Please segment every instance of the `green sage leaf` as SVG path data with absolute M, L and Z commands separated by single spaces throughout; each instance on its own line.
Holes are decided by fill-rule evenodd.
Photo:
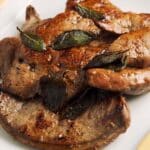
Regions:
M 82 16 L 86 18 L 92 19 L 98 21 L 106 18 L 104 16 L 103 14 L 89 8 L 84 7 L 78 4 L 75 6 L 75 10 Z
M 118 52 L 110 52 L 102 54 L 96 56 L 86 65 L 85 69 L 93 68 L 97 68 L 101 67 L 105 68 L 109 68 L 113 69 L 118 70 L 122 68 L 126 65 L 127 58 L 125 54 L 126 54 L 127 50 L 126 51 Z
M 94 107 L 100 104 L 102 104 L 102 101 L 106 101 L 105 100 L 110 98 L 113 95 L 114 97 L 114 93 L 112 94 L 110 91 L 109 93 L 106 91 L 99 89 L 91 88 L 89 88 L 85 90 L 82 94 L 75 97 L 70 101 L 70 104 L 69 102 L 61 112 L 60 110 L 60 119 L 68 119 L 72 120 L 76 119 L 82 115 L 88 110 L 92 107 Z
M 96 37 L 97 36 L 92 33 L 80 30 L 71 30 L 73 31 L 68 31 L 63 33 L 57 37 L 56 38 L 53 43 L 52 46 L 53 49 L 56 50 L 61 50 L 70 48 L 75 47 L 82 46 L 87 44 L 92 41 L 96 38 Z
M 21 31 L 22 30 L 17 27 L 17 29 L 20 33 L 21 39 L 24 45 L 33 50 L 41 52 L 45 50 L 46 50 L 46 45 L 41 37 L 38 36 L 30 33 L 28 33 Z
M 126 56 L 124 56 L 120 59 L 118 59 L 111 64 L 105 66 L 106 69 L 110 69 L 116 71 L 120 71 L 126 68 L 128 63 L 128 57 Z

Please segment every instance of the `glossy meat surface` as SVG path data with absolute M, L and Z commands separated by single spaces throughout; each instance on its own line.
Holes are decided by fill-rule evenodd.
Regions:
M 120 36 L 117 40 L 113 42 L 109 48 L 110 51 L 115 51 L 128 50 L 127 54 L 128 58 L 128 65 L 134 67 L 139 67 L 143 68 L 148 67 L 150 66 L 150 28 L 145 28 L 132 32 L 128 33 Z
M 51 44 L 56 37 L 60 34 L 64 32 L 69 30 L 78 29 L 97 34 L 103 32 L 102 36 L 99 37 L 99 40 L 91 42 L 87 45 L 80 47 L 75 47 L 67 50 L 57 51 L 53 50 L 50 46 L 46 51 L 40 53 L 32 50 L 24 46 L 18 38 L 17 42 L 19 43 L 15 50 L 13 60 L 10 65 L 10 68 L 6 70 L 7 66 L 1 69 L 1 73 L 3 73 L 5 69 L 7 73 L 2 79 L 3 81 L 1 85 L 2 90 L 14 95 L 21 97 L 23 99 L 27 99 L 33 97 L 38 94 L 39 95 L 43 95 L 43 89 L 40 88 L 42 78 L 48 77 L 49 79 L 48 83 L 53 83 L 53 89 L 57 88 L 60 84 L 65 86 L 65 91 L 64 96 L 60 102 L 66 99 L 66 101 L 75 95 L 83 89 L 85 85 L 84 82 L 84 71 L 82 70 L 88 63 L 91 59 L 92 60 L 95 56 L 103 54 L 107 50 L 111 43 L 115 40 L 117 36 L 113 34 L 102 31 L 94 24 L 92 20 L 83 18 L 77 13 L 73 11 L 69 11 L 58 15 L 52 19 L 48 19 L 43 21 L 38 22 L 40 20 L 33 7 L 29 6 L 27 9 L 26 16 L 27 21 L 23 27 L 25 31 L 35 32 L 43 38 L 47 45 Z M 12 47 L 13 44 L 8 41 L 14 40 L 14 38 L 10 39 L 5 39 L 0 42 L 0 51 L 5 53 L 4 45 L 5 43 L 5 48 Z M 60 91 L 57 91 L 56 95 L 54 95 L 56 98 Z M 49 95 L 47 93 L 44 97 Z M 33 24 L 36 28 L 34 29 Z M 35 26 L 35 22 L 37 23 Z
M 110 44 L 118 37 L 110 32 L 102 31 L 96 26 L 92 20 L 81 17 L 77 12 L 70 10 L 58 15 L 52 19 L 48 19 L 41 22 L 35 10 L 30 5 L 27 9 L 26 16 L 27 21 L 24 26 L 24 30 L 35 32 L 43 38 L 47 45 L 51 44 L 55 37 L 62 33 L 66 31 L 75 29 L 79 29 L 92 32 L 100 35 L 100 39 L 89 44 L 85 46 L 79 47 L 75 47 L 71 49 L 62 51 L 56 51 L 50 48 L 46 51 L 41 53 L 36 52 L 23 46 L 21 42 L 15 38 L 2 40 L 0 43 L 0 49 L 1 53 L 6 53 L 5 49 L 10 49 L 7 54 L 9 53 L 11 54 L 7 55 L 12 57 L 8 59 L 12 61 L 5 64 L 3 60 L 1 63 L 1 74 L 3 82 L 1 83 L 1 87 L 3 90 L 20 97 L 23 99 L 27 99 L 33 97 L 38 94 L 38 95 L 42 95 L 44 91 L 41 91 L 41 79 L 47 77 L 49 78 L 48 84 L 53 79 L 59 82 L 52 82 L 54 84 L 52 87 L 57 89 L 56 83 L 60 82 L 65 88 L 64 96 L 60 102 L 64 100 L 68 100 L 82 90 L 85 86 L 86 82 L 84 79 L 84 71 L 81 70 L 96 56 L 100 55 L 108 51 L 108 50 L 112 52 L 117 51 L 123 51 L 124 46 L 128 41 L 129 57 L 130 58 L 129 65 L 139 66 L 138 67 L 144 66 L 145 67 L 149 65 L 149 58 L 147 54 L 149 53 L 149 38 L 149 28 L 139 31 L 123 35 L 118 39 L 110 46 Z M 114 14 L 121 11 L 107 1 L 103 1 L 102 10 L 112 10 Z M 139 51 L 137 51 L 136 46 L 138 38 L 143 42 L 141 47 L 139 47 Z M 93 1 L 88 2 L 88 1 L 84 3 L 90 3 L 92 7 Z M 16 46 L 14 47 L 15 42 L 9 42 L 11 41 L 16 41 Z M 95 5 L 97 10 L 99 5 Z M 49 95 L 45 94 L 44 93 L 44 97 Z M 32 27 L 33 26 L 36 22 L 36 26 Z M 13 54 L 10 51 L 12 48 Z M 6 72 L 4 76 L 4 72 Z
M 16 38 L 7 38 L 9 39 L 4 39 L 1 41 L 0 42 L 0 78 L 4 78 L 3 77 L 6 73 L 9 68 L 10 70 L 10 68 L 15 56 L 15 52 L 18 47 L 20 44 L 18 39 Z
M 18 41 L 18 42 L 20 46 L 16 48 L 14 53 L 10 60 L 12 59 L 11 63 L 4 65 L 4 61 L 2 61 L 1 70 L 2 78 L 3 82 L 1 84 L 1 88 L 6 91 L 15 95 L 22 97 L 24 99 L 28 99 L 26 98 L 32 97 L 37 93 L 39 93 L 39 83 L 40 79 L 44 76 L 49 76 L 51 79 L 54 75 L 57 79 L 64 81 L 67 85 L 68 83 L 67 89 L 67 93 L 72 96 L 71 90 L 74 94 L 75 90 L 75 84 L 79 88 L 82 78 L 80 75 L 85 73 L 80 70 L 94 57 L 104 52 L 110 44 L 105 44 L 100 42 L 96 42 L 92 43 L 88 46 L 81 47 L 80 49 L 76 48 L 73 48 L 69 51 L 58 52 L 50 49 L 45 52 L 41 53 L 38 53 L 31 50 L 25 47 L 21 44 L 19 40 Z M 14 38 L 10 39 L 6 39 L 0 42 L 0 50 L 5 53 L 5 50 L 8 46 L 8 48 L 13 46 L 13 44 L 9 42 L 14 40 Z M 12 54 L 7 53 L 7 56 L 10 55 Z M 3 45 L 5 44 L 5 49 L 4 49 Z M 7 40 L 7 44 L 4 43 L 6 43 Z M 5 55 L 0 55 L 3 56 Z M 3 73 L 6 72 L 5 74 Z
M 74 7 L 76 4 L 80 4 L 81 6 L 89 8 L 96 11 L 104 14 L 105 18 L 105 19 L 98 21 L 95 22 L 102 28 L 108 31 L 114 32 L 118 34 L 126 33 L 128 32 L 135 31 L 144 27 L 150 27 L 150 14 L 139 14 L 128 12 L 123 12 L 112 4 L 110 1 L 106 0 L 85 0 L 81 1 L 73 0 L 68 0 L 68 4 L 66 10 L 74 9 Z
M 93 87 L 99 88 L 112 91 L 116 91 L 131 95 L 139 95 L 144 93 L 150 91 L 150 68 L 140 69 L 131 68 L 127 68 L 121 71 L 117 72 L 111 71 L 113 70 L 109 70 L 98 68 L 100 69 L 92 69 L 87 71 L 87 80 L 90 86 L 91 85 Z
M 60 120 L 59 115 L 52 112 L 48 110 L 36 99 L 32 101 L 28 102 L 22 102 L 15 99 L 1 92 L 0 99 L 0 119 L 1 123 L 5 129 L 15 137 L 25 143 L 36 147 L 39 149 L 52 150 L 50 149 L 57 150 L 85 150 L 102 147 L 107 144 L 115 138 L 120 134 L 126 131 L 129 125 L 130 121 L 130 117 L 127 105 L 126 104 L 125 98 L 118 95 L 116 95 L 109 97 L 108 94 L 104 94 L 101 98 L 100 91 L 94 90 L 94 92 L 90 93 L 93 99 L 96 103 L 88 108 L 81 116 L 74 120 L 70 120 L 66 119 L 64 120 Z M 86 100 L 86 94 L 84 99 Z
M 65 31 L 78 30 L 76 29 L 81 30 L 94 33 L 96 34 L 100 34 L 101 30 L 96 26 L 92 20 L 85 18 L 81 17 L 77 12 L 73 11 L 66 11 L 66 12 L 59 14 L 54 18 L 52 19 L 48 19 L 41 22 L 40 25 L 37 26 L 35 30 L 36 34 L 37 34 L 44 39 L 44 40 L 48 46 L 51 46 L 52 43 L 56 37 Z

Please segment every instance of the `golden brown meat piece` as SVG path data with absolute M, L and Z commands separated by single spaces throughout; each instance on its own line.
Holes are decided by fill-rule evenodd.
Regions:
M 45 73 L 47 69 L 46 67 L 47 59 L 48 56 L 45 54 L 49 54 L 47 53 L 41 54 L 41 55 L 43 59 L 39 59 L 39 53 L 38 53 L 33 56 L 33 61 L 32 58 L 29 62 L 27 59 L 24 59 L 25 55 L 28 60 L 32 52 L 28 54 L 28 50 L 22 44 L 19 39 L 15 38 L 7 38 L 1 41 L 0 42 L 0 52 L 5 54 L 1 55 L 0 55 L 2 62 L 0 73 L 1 73 L 1 77 L 2 81 L 0 85 L 3 90 L 15 95 L 17 95 L 21 97 L 25 97 L 28 98 L 31 96 L 33 96 L 33 93 L 36 93 L 37 89 L 36 81 L 38 81 L 39 77 L 43 75 L 45 75 Z M 36 63 L 37 62 L 40 64 L 37 69 L 36 64 Z M 44 64 L 45 66 L 43 69 L 41 68 Z M 36 68 L 36 73 L 34 70 L 35 66 Z M 9 65 L 4 62 L 6 62 L 8 63 L 10 61 Z M 17 44 L 15 45 L 17 46 L 13 47 L 15 43 Z M 9 51 L 6 51 L 6 49 L 9 49 Z M 7 58 L 9 55 L 9 60 Z M 11 54 L 13 51 L 13 55 Z M 6 56 L 6 57 L 3 56 L 7 55 Z
M 4 55 L 0 56 L 10 56 L 10 62 L 5 63 L 6 61 L 6 57 L 2 57 L 1 68 L 1 78 L 3 82 L 0 85 L 1 89 L 10 93 L 18 96 L 23 99 L 27 99 L 33 97 L 37 94 L 40 94 L 41 89 L 40 84 L 41 78 L 45 77 L 49 77 L 49 79 L 55 79 L 64 83 L 66 88 L 67 97 L 65 97 L 66 100 L 70 98 L 80 91 L 83 86 L 84 78 L 84 71 L 81 69 L 86 66 L 90 60 L 97 55 L 99 55 L 107 50 L 110 44 L 106 44 L 105 42 L 93 42 L 89 45 L 79 48 L 72 48 L 71 50 L 67 51 L 58 52 L 50 49 L 44 52 L 40 53 L 31 50 L 23 46 L 17 38 L 16 40 L 18 45 L 12 49 L 13 45 L 10 41 L 14 41 L 14 38 L 9 38 L 1 41 L 0 44 L 0 51 L 4 53 Z M 6 49 L 10 49 L 9 52 L 13 51 L 13 55 L 10 53 L 5 54 Z M 59 93 L 61 91 L 55 91 Z M 4 48 L 5 45 L 5 50 Z
M 130 116 L 128 108 L 124 97 L 112 94 L 110 97 L 108 93 L 106 93 L 101 97 L 100 91 L 94 90 L 94 94 L 92 91 L 83 97 L 85 104 L 81 106 L 86 108 L 87 102 L 91 102 L 95 101 L 94 105 L 90 105 L 82 114 L 73 120 L 68 119 L 60 120 L 59 115 L 52 112 L 45 107 L 36 99 L 32 100 L 28 102 L 19 101 L 3 93 L 0 94 L 0 122 L 4 129 L 14 137 L 18 140 L 27 145 L 30 145 L 40 150 L 87 150 L 96 149 L 104 146 L 108 144 L 122 133 L 126 131 L 129 126 L 130 122 Z M 79 111 L 81 107 L 75 111 Z
M 99 41 L 94 41 L 85 46 L 79 47 L 75 47 L 71 49 L 62 51 L 55 51 L 50 48 L 47 51 L 40 53 L 33 51 L 25 47 L 21 44 L 20 40 L 16 40 L 19 44 L 15 47 L 15 51 L 11 59 L 11 66 L 9 63 L 9 70 L 6 65 L 1 65 L 1 76 L 3 80 L 1 84 L 1 88 L 5 91 L 18 96 L 24 99 L 27 99 L 33 97 L 37 94 L 41 94 L 45 93 L 43 97 L 47 97 L 47 94 L 43 91 L 41 91 L 41 85 L 43 90 L 44 89 L 49 87 L 42 86 L 46 83 L 51 83 L 51 89 L 56 89 L 60 86 L 64 90 L 64 94 L 61 98 L 66 101 L 79 92 L 84 88 L 85 84 L 83 77 L 84 77 L 84 71 L 81 70 L 87 65 L 89 61 L 93 59 L 95 56 L 103 54 L 107 50 L 110 45 L 116 38 L 113 34 L 102 31 L 94 24 L 92 20 L 84 18 L 84 19 L 77 13 L 73 11 L 69 11 L 61 14 L 52 19 L 50 19 L 39 22 L 40 19 L 37 16 L 34 9 L 31 6 L 27 8 L 27 22 L 24 26 L 24 30 L 30 30 L 37 33 L 44 39 L 47 44 L 51 44 L 55 37 L 64 32 L 68 30 L 79 29 L 96 33 L 100 33 L 105 37 L 101 37 Z M 1 53 L 6 53 L 5 49 L 12 47 L 11 40 L 14 41 L 13 37 L 12 39 L 5 39 L 0 42 L 0 49 Z M 32 22 L 38 22 L 36 28 L 32 28 Z M 59 100 L 57 96 L 60 90 L 55 90 L 56 101 Z M 7 71 L 7 75 L 3 73 Z M 114 38 L 108 38 L 109 36 Z M 117 51 L 114 48 L 113 51 Z M 42 78 L 42 83 L 40 82 Z M 106 33 L 106 37 L 104 36 Z M 57 80 L 53 81 L 50 80 Z
M 63 100 L 67 101 L 68 100 L 79 92 L 85 87 L 84 74 L 85 71 L 81 69 L 83 69 L 93 57 L 103 54 L 108 48 L 110 46 L 109 41 L 107 45 L 107 40 L 98 41 L 94 41 L 88 45 L 84 46 L 80 48 L 73 48 L 68 51 L 64 51 L 60 52 L 49 49 L 47 51 L 40 53 L 31 50 L 23 46 L 18 39 L 16 39 L 18 46 L 13 49 L 11 47 L 14 46 L 9 42 L 14 40 L 14 38 L 10 38 L 0 41 L 0 49 L 6 56 L 11 55 L 9 53 L 5 54 L 6 48 L 10 48 L 14 53 L 10 58 L 11 61 L 9 65 L 4 64 L 7 59 L 3 58 L 2 64 L 0 72 L 1 72 L 1 77 L 3 82 L 1 82 L 0 86 L 2 90 L 14 95 L 18 96 L 25 100 L 29 98 L 33 97 L 37 94 L 39 95 L 43 95 L 45 89 L 46 89 L 45 85 L 49 82 L 49 90 L 47 93 L 55 92 L 56 99 L 53 97 L 52 101 L 57 104 L 57 107 L 61 107 Z M 60 93 L 61 89 L 54 89 L 59 86 L 59 82 L 63 83 L 62 87 L 65 91 L 66 94 L 64 98 Z M 3 50 L 3 44 L 6 47 Z M 55 90 L 50 92 L 50 89 Z M 60 100 L 61 105 L 58 105 Z M 58 82 L 50 81 L 53 80 Z M 59 93 L 60 97 L 57 96 Z M 42 91 L 40 90 L 42 86 Z M 52 94 L 49 95 L 52 96 Z M 42 79 L 42 84 L 41 82 Z
M 105 17 L 106 18 L 95 22 L 102 28 L 108 31 L 114 32 L 118 34 L 126 33 L 132 31 L 134 31 L 140 29 L 144 27 L 150 27 L 150 14 L 138 14 L 127 12 L 123 12 L 113 5 L 110 1 L 106 0 L 82 0 L 84 1 L 78 0 L 80 1 L 74 0 L 68 0 L 67 10 L 73 9 L 76 4 L 80 4 L 81 6 L 89 8 L 96 11 L 104 14 Z
M 121 10 L 115 6 L 108 0 L 68 0 L 67 2 L 66 11 L 74 9 L 74 6 L 77 4 L 79 4 L 85 7 L 87 7 L 97 11 L 100 12 L 100 10 L 105 13 L 112 15 L 116 15 L 116 14 L 121 12 Z
M 100 34 L 101 30 L 96 26 L 92 20 L 85 18 L 81 17 L 77 12 L 73 11 L 68 11 L 64 13 L 62 13 L 58 15 L 54 18 L 52 19 L 48 19 L 43 21 L 37 26 L 35 30 L 36 34 L 43 38 L 45 42 L 48 46 L 51 46 L 52 43 L 57 36 L 66 31 L 77 30 L 81 30 L 94 33 L 96 34 Z
M 20 44 L 17 38 L 8 38 L 6 39 L 5 39 L 1 41 L 0 42 L 0 78 L 2 78 L 6 73 L 8 69 L 10 69 L 12 63 L 15 56 L 15 52 L 19 45 Z
M 128 33 L 120 36 L 117 40 L 113 42 L 109 48 L 110 51 L 115 51 L 128 50 L 127 54 L 128 58 L 128 66 L 137 67 L 142 67 L 140 68 L 149 67 L 150 65 L 150 28 L 143 28 L 143 29 Z
M 10 93 L 11 94 L 16 95 L 23 99 L 28 99 L 38 94 L 43 96 L 44 98 L 50 96 L 49 100 L 54 102 L 54 104 L 57 103 L 57 107 L 63 105 L 62 101 L 66 101 L 75 95 L 79 92 L 81 92 L 84 86 L 84 70 L 82 70 L 95 56 L 103 54 L 108 48 L 112 42 L 117 37 L 110 33 L 105 32 L 98 40 L 81 47 L 75 47 L 67 50 L 57 51 L 47 47 L 47 51 L 37 52 L 28 48 L 23 45 L 19 39 L 16 39 L 19 44 L 17 46 L 14 51 L 15 54 L 11 58 L 12 60 L 9 69 L 5 69 L 8 67 L 3 64 L 0 71 L 1 73 L 3 82 L 0 85 L 1 89 Z M 34 9 L 30 6 L 27 10 L 28 17 L 27 22 L 24 26 L 24 30 L 28 31 L 30 30 L 39 34 L 45 41 L 49 45 L 59 34 L 69 30 L 79 29 L 92 32 L 97 34 L 105 31 L 102 31 L 94 24 L 92 20 L 88 19 L 84 19 L 77 13 L 73 11 L 69 11 L 61 14 L 57 16 L 52 19 L 45 20 L 37 23 L 36 30 L 32 27 L 33 20 L 39 20 L 36 14 Z M 14 44 L 8 41 L 14 41 L 14 38 L 6 38 L 0 42 L 0 49 L 1 53 L 6 53 L 5 49 L 10 47 Z M 7 74 L 4 74 L 4 70 L 6 70 Z M 64 91 L 62 93 L 63 95 L 60 94 L 60 91 Z M 50 84 L 48 86 L 45 82 Z M 110 36 L 112 38 L 106 38 Z M 49 93 L 54 93 L 52 94 L 49 95 Z M 31 16 L 28 15 L 31 13 Z M 60 105 L 58 104 L 60 101 Z
M 91 69 L 87 71 L 87 78 L 88 84 L 92 86 L 93 87 L 99 88 L 112 91 L 116 91 L 131 95 L 139 95 L 144 93 L 150 91 L 150 68 L 141 69 L 127 68 L 121 71 L 117 72 L 115 72 L 111 70 L 104 69 L 98 68 L 100 69 Z
M 81 77 L 82 72 L 80 70 L 69 68 L 71 69 L 66 69 L 62 67 L 57 66 L 58 61 L 55 60 L 60 58 L 60 53 L 57 53 L 59 52 L 49 50 L 42 53 L 38 53 L 31 50 L 25 47 L 21 44 L 19 40 L 17 40 L 19 44 L 16 49 L 12 49 L 12 44 L 13 43 L 9 42 L 14 40 L 14 38 L 8 38 L 10 39 L 5 39 L 0 42 L 0 49 L 2 54 L 2 52 L 6 55 L 1 55 L 3 56 L 7 55 L 11 56 L 10 59 L 10 64 L 8 60 L 6 64 L 6 58 L 2 63 L 1 68 L 0 73 L 1 71 L 1 77 L 2 81 L 0 84 L 0 86 L 2 90 L 14 95 L 21 97 L 23 99 L 27 99 L 33 97 L 41 92 L 40 85 L 41 78 L 46 77 L 52 78 L 61 82 L 63 82 L 66 88 L 67 97 L 73 96 L 78 90 L 80 91 L 80 84 L 78 83 L 82 83 L 83 77 L 82 79 Z M 9 54 L 10 53 L 5 54 L 5 50 L 11 48 L 10 52 L 14 50 L 14 51 L 13 55 Z M 5 45 L 5 49 L 2 49 L 3 45 Z M 75 55 L 74 58 L 70 58 L 68 61 L 72 59 L 75 59 Z M 65 62 L 61 62 L 64 64 L 65 66 Z M 59 91 L 55 91 L 59 93 L 61 92 Z M 52 60 L 53 58 L 53 64 L 52 62 L 51 64 Z M 54 91 L 55 87 L 53 87 Z M 56 85 L 57 87 L 57 84 L 53 84 Z

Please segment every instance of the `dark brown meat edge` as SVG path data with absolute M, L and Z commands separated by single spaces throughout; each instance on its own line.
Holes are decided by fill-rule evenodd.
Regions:
M 3 128 L 15 138 L 19 141 L 27 145 L 29 145 L 41 150 L 92 150 L 104 147 L 106 145 L 112 141 L 122 133 L 126 131 L 130 123 L 129 111 L 126 103 L 125 98 L 118 96 L 119 97 L 114 96 L 109 99 L 103 99 L 100 104 L 90 108 L 83 115 L 78 117 L 77 119 L 72 121 L 66 120 L 61 121 L 58 119 L 58 114 L 53 113 L 48 110 L 38 102 L 21 102 L 14 99 L 3 93 L 0 96 L 0 121 Z M 34 117 L 37 118 L 38 114 L 42 112 L 45 116 L 45 118 L 40 120 L 38 126 L 36 121 L 35 123 Z M 66 138 L 61 135 L 61 138 L 58 134 L 60 128 L 67 131 Z M 92 124 L 92 129 L 88 128 L 86 124 L 90 123 Z M 49 120 L 51 123 L 47 124 L 48 119 L 52 117 L 53 115 L 53 119 Z M 59 123 L 57 125 L 51 126 L 55 121 Z M 92 130 L 92 134 L 88 133 Z M 98 135 L 95 138 L 94 134 Z M 18 118 L 21 116 L 22 120 Z M 54 130 L 51 132 L 50 131 L 50 129 Z M 97 116 L 99 116 L 99 121 L 97 117 Z M 70 124 L 71 122 L 71 126 L 67 126 Z M 91 141 L 85 141 L 89 139 Z M 32 110 L 32 113 L 29 112 Z M 30 118 L 29 120 L 26 118 Z M 25 120 L 25 124 L 23 123 Z M 29 109 L 28 104 L 30 107 Z
M 103 13 L 105 17 L 106 18 L 95 22 L 102 28 L 102 29 L 113 32 L 118 34 L 122 34 L 138 30 L 145 27 L 150 27 L 150 14 L 147 13 L 147 14 L 142 13 L 138 14 L 130 12 L 124 12 L 122 11 L 114 5 L 112 4 L 110 0 L 68 0 L 67 3 L 66 11 L 74 9 L 74 6 L 78 4 L 82 5 L 81 6 L 89 8 L 96 11 L 100 13 Z
M 128 95 L 140 95 L 150 91 L 150 68 L 141 69 L 131 68 L 126 68 L 118 72 L 114 72 L 114 71 L 108 69 L 108 70 L 100 68 L 96 68 L 98 69 L 91 69 L 87 71 L 87 80 L 89 85 L 93 87 L 111 91 L 120 92 L 121 92 Z

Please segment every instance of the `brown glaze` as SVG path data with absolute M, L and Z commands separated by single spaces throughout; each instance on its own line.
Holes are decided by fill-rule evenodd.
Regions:
M 145 28 L 132 32 L 122 35 L 115 41 L 113 42 L 109 48 L 110 51 L 115 51 L 128 50 L 127 54 L 128 58 L 128 65 L 134 67 L 139 67 L 143 68 L 148 67 L 150 66 L 150 28 Z
M 150 15 L 148 14 L 138 14 L 127 12 L 123 12 L 116 7 L 108 0 L 85 0 L 81 1 L 73 0 L 68 0 L 67 10 L 73 9 L 73 8 L 76 4 L 80 4 L 82 6 L 90 8 L 104 14 L 105 18 L 105 19 L 96 22 L 100 27 L 108 31 L 114 32 L 118 34 L 126 33 L 132 31 L 134 31 L 140 29 L 144 27 L 150 27 Z
M 111 70 L 101 69 L 92 69 L 87 71 L 87 78 L 88 84 L 92 86 L 93 87 L 99 88 L 112 91 L 116 91 L 131 95 L 137 95 L 142 94 L 149 91 L 150 89 L 150 68 L 140 69 L 127 68 L 119 72 L 115 72 Z
M 107 144 L 121 133 L 125 132 L 128 127 L 130 122 L 130 118 L 128 109 L 124 98 L 120 96 L 113 96 L 105 98 L 97 97 L 100 101 L 94 105 L 89 107 L 84 113 L 76 119 L 71 121 L 72 120 L 59 120 L 59 115 L 55 114 L 48 110 L 39 102 L 35 100 L 28 102 L 22 102 L 15 99 L 5 94 L 1 93 L 0 98 L 0 120 L 3 127 L 7 129 L 13 136 L 26 143 L 30 145 L 33 145 L 39 149 L 44 150 L 42 149 L 49 150 L 53 149 L 60 150 L 64 149 L 67 150 L 85 150 L 97 148 L 102 147 Z
M 5 61 L 2 62 L 3 69 L 0 70 L 3 75 L 3 71 L 7 72 L 3 78 L 3 83 L 1 84 L 1 88 L 6 91 L 13 94 L 23 98 L 24 99 L 26 99 L 32 97 L 36 94 L 40 92 L 39 86 L 39 82 L 42 77 L 45 76 L 54 77 L 58 78 L 66 83 L 68 96 L 70 97 L 74 92 L 76 93 L 77 92 L 79 87 L 84 85 L 78 83 L 82 83 L 83 78 L 84 70 L 82 74 L 81 69 L 85 67 L 90 60 L 97 55 L 99 55 L 105 52 L 109 46 L 111 44 L 106 44 L 106 42 L 98 41 L 93 42 L 89 45 L 79 48 L 72 48 L 71 50 L 67 51 L 58 52 L 51 49 L 48 49 L 47 51 L 40 53 L 31 50 L 25 47 L 18 41 L 18 42 L 20 46 L 16 48 L 12 59 L 13 61 L 9 67 L 8 66 L 3 64 Z M 6 52 L 4 48 L 3 50 L 3 45 L 5 44 L 5 48 L 13 47 L 11 46 L 14 45 L 9 42 L 14 40 L 13 38 L 11 39 L 6 39 L 3 41 L 7 41 L 8 44 L 3 43 L 1 40 L 0 47 L 1 52 Z
M 16 50 L 20 45 L 20 43 L 18 39 L 16 38 L 9 38 L 5 39 L 4 38 L 1 42 L 0 40 L 0 58 L 1 56 L 0 63 L 0 78 L 2 78 L 6 73 L 8 69 L 10 69 L 11 66 L 15 56 L 15 52 Z
M 73 7 L 77 4 L 81 4 L 79 5 L 90 8 L 99 12 L 104 13 L 111 15 L 116 15 L 122 11 L 111 3 L 110 2 L 109 0 L 68 0 L 67 3 L 66 11 L 69 10 L 71 10 L 75 8 Z
M 77 30 L 77 29 L 80 30 L 91 32 L 97 34 L 99 34 L 101 30 L 96 26 L 92 20 L 81 17 L 77 12 L 73 11 L 68 11 L 60 14 L 55 17 L 55 18 L 41 22 L 39 26 L 37 26 L 36 30 L 36 34 L 37 34 L 42 37 L 48 46 L 51 46 L 52 43 L 57 36 L 66 31 Z
M 90 60 L 97 55 L 104 53 L 108 48 L 110 44 L 116 37 L 115 35 L 103 31 L 103 36 L 100 37 L 98 41 L 94 41 L 85 46 L 72 48 L 72 49 L 60 51 L 56 51 L 50 48 L 46 48 L 48 50 L 41 53 L 31 50 L 26 47 L 22 45 L 22 43 L 18 40 L 19 45 L 15 50 L 15 58 L 13 58 L 13 62 L 11 68 L 7 70 L 7 75 L 5 75 L 3 79 L 3 83 L 1 86 L 2 89 L 10 93 L 18 96 L 23 99 L 27 99 L 33 97 L 37 94 L 41 93 L 39 85 L 40 80 L 43 76 L 47 76 L 50 78 L 54 77 L 64 82 L 65 82 L 67 91 L 66 90 L 67 96 L 66 100 L 73 96 L 80 91 L 83 86 L 83 78 L 84 70 L 82 74 L 81 69 L 85 67 Z M 52 19 L 48 19 L 37 23 L 38 28 L 37 26 L 36 30 L 39 35 L 44 38 L 44 39 L 47 44 L 50 44 L 53 40 L 59 34 L 68 30 L 79 29 L 99 34 L 102 31 L 94 24 L 92 20 L 83 18 L 77 13 L 73 11 L 68 11 L 57 16 Z M 24 30 L 29 31 L 35 32 L 35 29 L 32 28 L 33 22 L 37 22 L 37 15 L 33 7 L 29 6 L 27 9 L 27 21 L 24 27 Z M 4 39 L 9 44 L 5 44 L 5 47 L 11 47 L 9 40 L 13 41 L 13 37 L 12 39 Z M 0 49 L 2 52 L 4 51 L 3 46 L 4 44 L 2 40 L 0 43 Z M 110 36 L 111 34 L 111 38 L 105 38 Z
M 127 32 L 135 31 L 141 29 L 145 27 L 150 27 L 150 14 L 138 14 L 127 12 L 125 13 L 123 13 L 118 16 L 119 17 L 113 18 L 114 17 L 106 19 L 105 20 L 98 23 L 100 27 L 106 30 L 117 33 L 118 34 L 129 33 Z

